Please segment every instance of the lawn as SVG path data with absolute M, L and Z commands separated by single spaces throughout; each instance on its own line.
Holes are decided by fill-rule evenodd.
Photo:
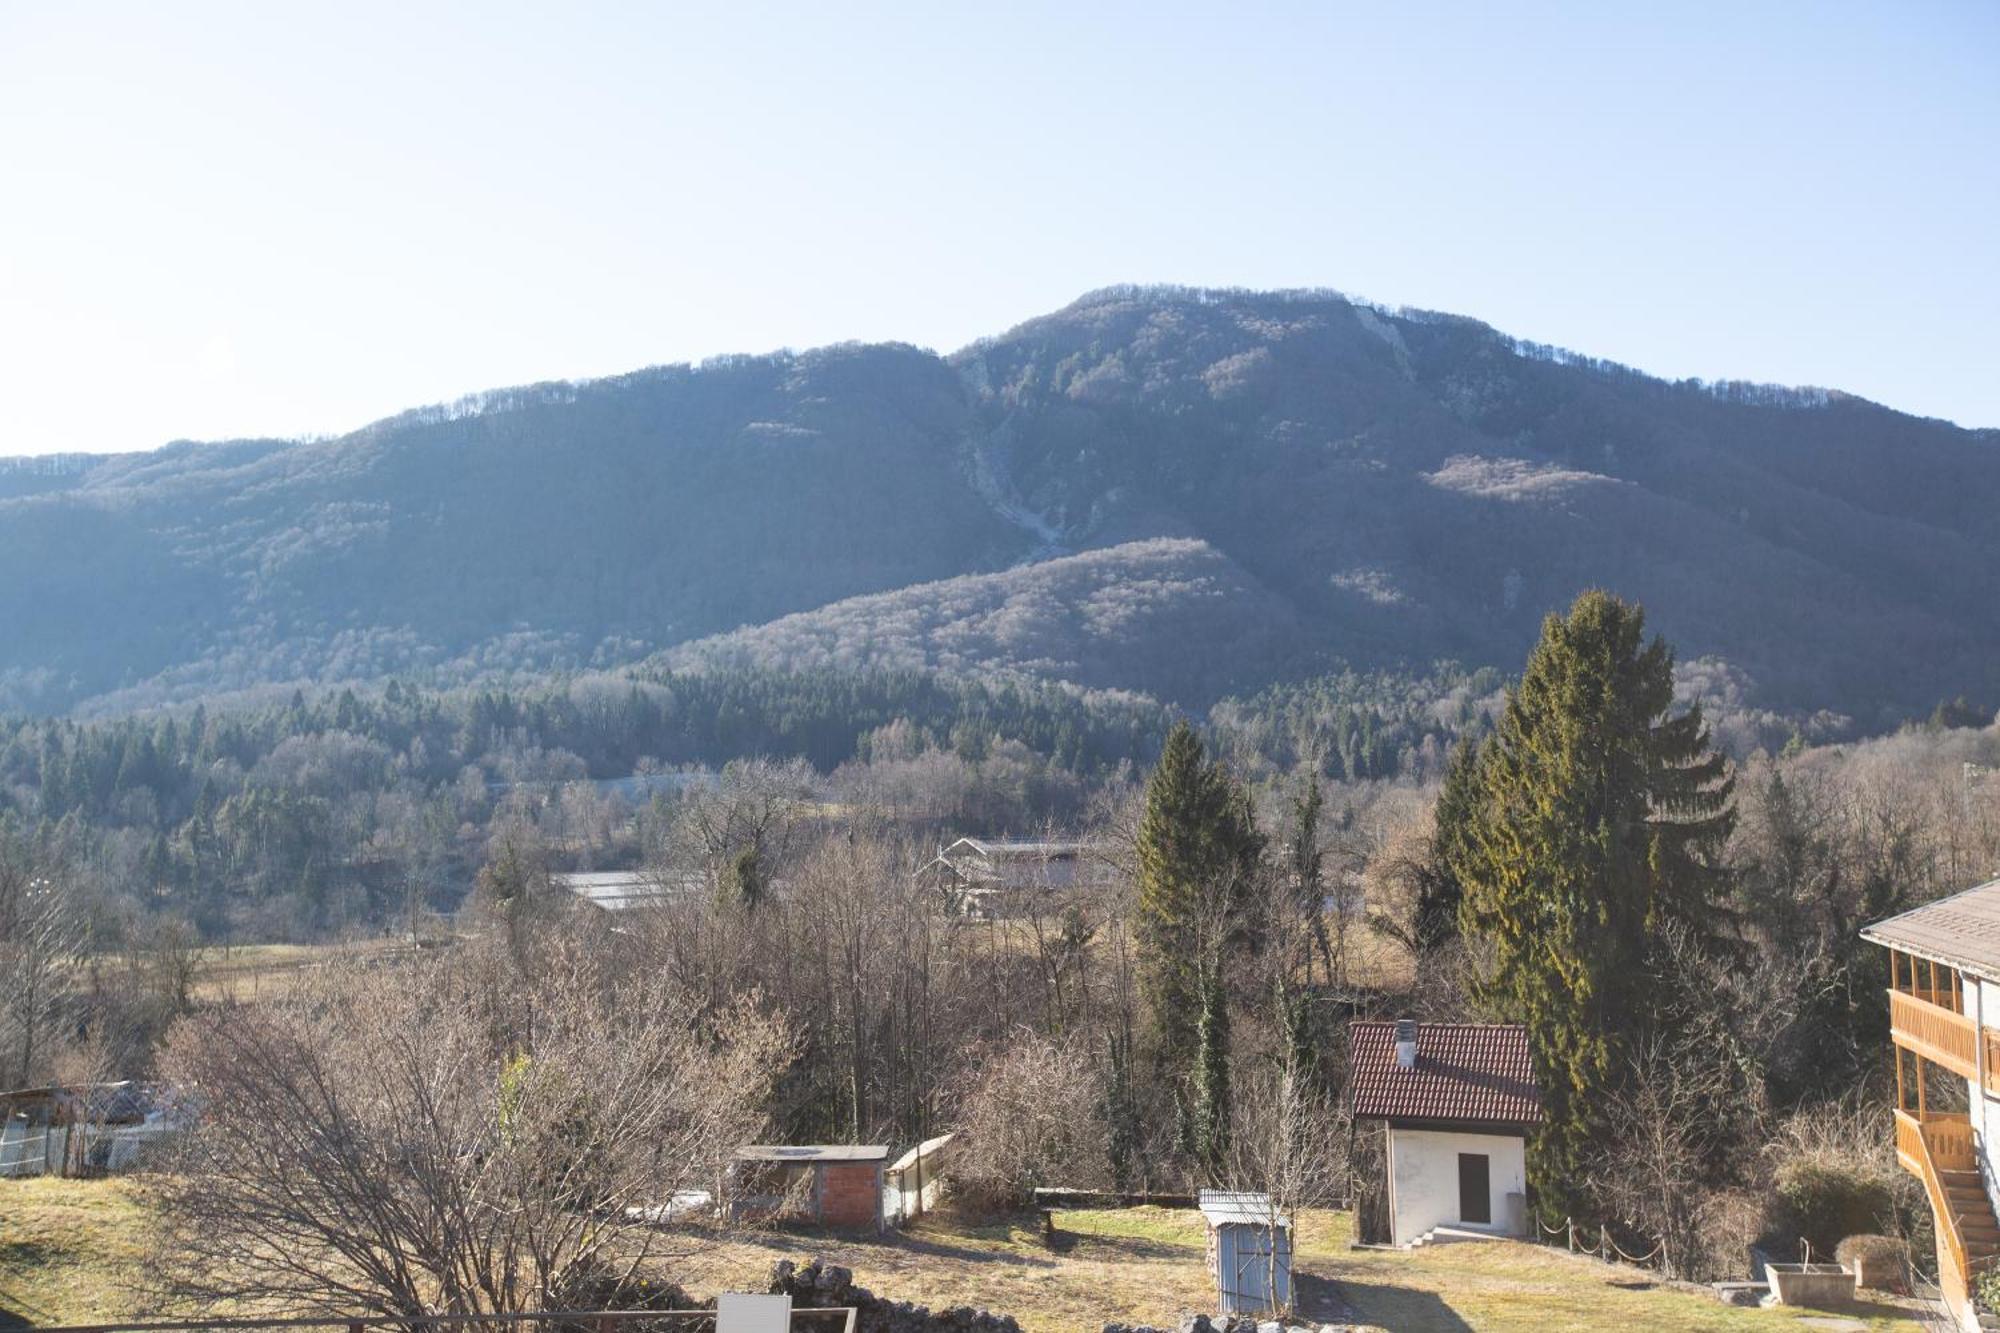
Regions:
M 1044 1246 L 1030 1219 L 978 1223 L 942 1214 L 879 1240 L 788 1231 L 712 1236 L 703 1254 L 674 1268 L 681 1280 L 698 1292 L 760 1286 L 774 1259 L 820 1256 L 853 1269 L 858 1282 L 882 1296 L 940 1306 L 972 1305 L 1014 1315 L 1030 1333 L 1096 1333 L 1109 1321 L 1173 1326 L 1182 1312 L 1215 1308 L 1199 1216 L 1190 1210 L 1146 1208 L 1058 1213 L 1060 1240 L 1055 1250 Z M 1722 1333 L 1811 1328 L 1812 1312 L 1733 1309 L 1719 1304 L 1708 1292 L 1659 1282 L 1641 1271 L 1549 1249 L 1504 1242 L 1446 1245 L 1413 1252 L 1352 1250 L 1350 1215 L 1315 1212 L 1303 1219 L 1295 1269 L 1302 1314 L 1322 1323 L 1351 1319 L 1401 1333 L 1470 1330 L 1541 1333 L 1614 1328 Z M 1892 1305 L 1874 1305 L 1852 1312 L 1862 1328 L 1916 1332 L 1922 1325 Z
M 130 1178 L 90 1181 L 42 1178 L 0 1181 L 0 1328 L 25 1325 L 104 1322 L 132 1317 L 138 1300 L 130 1288 L 140 1271 L 149 1226 L 141 1192 Z
M 1190 1210 L 1140 1208 L 1059 1212 L 1057 1245 L 1045 1246 L 1032 1217 L 969 1219 L 946 1212 L 884 1237 L 836 1235 L 805 1229 L 744 1230 L 698 1225 L 671 1238 L 686 1255 L 663 1264 L 661 1272 L 700 1294 L 764 1288 L 773 1261 L 817 1257 L 851 1268 L 858 1282 L 881 1296 L 939 1307 L 971 1305 L 1015 1316 L 1030 1333 L 1097 1333 L 1109 1321 L 1171 1326 L 1183 1311 L 1214 1309 L 1199 1216 Z M 1730 1309 L 1700 1291 L 1659 1283 L 1640 1271 L 1546 1249 L 1505 1242 L 1448 1245 L 1411 1252 L 1353 1250 L 1349 1215 L 1315 1212 L 1303 1219 L 1295 1267 L 1302 1314 L 1325 1323 L 1351 1318 L 1399 1333 L 1469 1330 L 1544 1333 L 1598 1329 L 1805 1332 L 1809 1313 Z M 104 1322 L 134 1317 L 147 1223 L 143 1190 L 130 1179 L 0 1181 L 0 1329 L 21 1324 Z M 1848 1327 L 1915 1332 L 1921 1326 L 1896 1307 L 1865 1307 Z

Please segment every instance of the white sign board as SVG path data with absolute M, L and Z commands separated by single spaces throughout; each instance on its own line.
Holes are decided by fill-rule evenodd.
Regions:
M 717 1299 L 717 1333 L 789 1333 L 792 1300 L 789 1295 L 722 1293 Z

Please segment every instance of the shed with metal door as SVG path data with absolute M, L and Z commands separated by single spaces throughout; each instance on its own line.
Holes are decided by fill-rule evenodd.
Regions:
M 1267 1194 L 1204 1189 L 1197 1198 L 1205 1223 L 1208 1265 L 1217 1283 L 1221 1314 L 1272 1312 L 1289 1308 L 1292 1302 L 1292 1240 L 1290 1223 Z

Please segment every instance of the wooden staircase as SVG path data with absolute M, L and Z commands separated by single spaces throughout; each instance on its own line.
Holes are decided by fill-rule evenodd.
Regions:
M 1937 1173 L 1954 1220 L 1954 1228 L 1961 1240 L 1968 1269 L 1975 1271 L 1982 1269 L 2000 1253 L 2000 1221 L 1996 1216 L 1975 1163 L 1938 1162 Z
M 1974 1135 L 1965 1113 L 1908 1113 L 1898 1108 L 1895 1114 L 1899 1160 L 1924 1183 L 1936 1224 L 1940 1290 L 1956 1321 L 1967 1325 L 1972 1317 L 1972 1292 L 1980 1274 L 2000 1260 L 2000 1228 L 1980 1174 Z

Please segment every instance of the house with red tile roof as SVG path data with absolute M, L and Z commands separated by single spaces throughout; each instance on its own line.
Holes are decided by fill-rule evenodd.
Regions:
M 1442 1227 L 1516 1236 L 1528 1234 L 1524 1144 L 1542 1119 L 1541 1099 L 1524 1027 L 1508 1025 L 1361 1021 L 1351 1024 L 1348 1093 L 1355 1123 L 1382 1126 L 1382 1191 L 1388 1241 L 1410 1246 Z

